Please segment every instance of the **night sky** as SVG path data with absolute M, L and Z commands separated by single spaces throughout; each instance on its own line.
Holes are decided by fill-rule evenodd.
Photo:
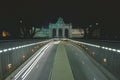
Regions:
M 98 23 L 103 24 L 104 29 L 109 31 L 109 32 L 118 30 L 119 31 L 118 29 L 120 25 L 120 7 L 119 2 L 118 2 L 115 0 L 1 0 L 0 3 L 0 27 L 6 28 L 8 29 L 13 28 L 17 29 L 17 27 L 16 27 L 18 24 L 20 19 L 22 19 L 24 24 L 31 25 L 47 26 L 49 22 L 53 23 L 56 22 L 57 18 L 59 17 L 63 17 L 65 22 L 67 23 L 71 22 L 73 24 L 73 28 L 74 27 L 86 24 L 86 25 L 91 24 L 95 24 L 96 22 L 100 22 Z

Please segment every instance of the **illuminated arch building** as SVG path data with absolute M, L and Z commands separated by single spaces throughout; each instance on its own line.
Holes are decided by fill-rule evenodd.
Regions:
M 49 23 L 49 25 L 47 29 L 42 27 L 42 29 L 38 28 L 36 30 L 36 35 L 35 33 L 34 38 L 44 37 L 45 39 L 45 37 L 54 38 L 79 38 L 84 37 L 84 30 L 82 29 L 72 29 L 72 24 L 71 23 L 69 24 L 65 24 L 63 20 L 63 18 L 59 17 L 56 23 Z
M 54 37 L 59 38 L 60 37 L 61 38 L 68 37 L 66 38 L 71 38 L 72 37 L 71 33 L 72 29 L 72 24 L 65 24 L 62 18 L 60 17 L 56 23 L 54 24 L 50 23 L 49 26 L 49 37 L 53 37 L 54 39 Z

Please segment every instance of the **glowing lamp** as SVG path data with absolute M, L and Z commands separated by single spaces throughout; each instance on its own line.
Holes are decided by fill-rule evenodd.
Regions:
M 7 67 L 8 71 L 9 70 L 13 68 L 12 64 L 8 64 Z
M 87 50 L 88 50 L 88 48 L 84 48 Z
M 93 50 L 92 55 L 94 56 L 96 54 Z
M 105 59 L 104 57 L 103 62 L 106 63 L 107 61 L 106 57 Z
M 34 49 L 32 49 L 32 52 L 34 52 Z
M 26 59 L 26 55 L 22 55 L 22 59 Z

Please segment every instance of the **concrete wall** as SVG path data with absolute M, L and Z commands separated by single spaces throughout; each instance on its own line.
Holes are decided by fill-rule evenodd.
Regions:
M 48 43 L 48 41 L 46 42 L 36 42 L 40 40 L 38 40 L 36 41 L 31 41 L 31 43 L 29 42 L 28 40 L 29 44 L 26 44 L 25 45 L 24 41 L 22 41 L 24 44 L 20 45 L 19 44 L 19 43 L 20 43 L 22 42 L 18 42 L 17 41 L 18 44 L 15 44 L 13 43 L 15 42 L 11 42 L 12 46 L 15 46 L 13 47 L 8 47 L 10 48 L 0 50 L 0 80 L 2 80 L 15 70 L 17 68 L 30 57 L 39 49 L 47 43 Z M 7 44 L 2 44 L 3 46 Z M 36 43 L 32 43 L 32 42 L 35 42 Z M 7 46 L 9 46 L 8 44 Z M 19 45 L 17 46 L 15 45 Z M 29 45 L 30 44 L 32 45 Z

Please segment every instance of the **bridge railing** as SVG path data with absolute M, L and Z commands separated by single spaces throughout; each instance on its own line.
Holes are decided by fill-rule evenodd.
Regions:
M 120 79 L 120 75 L 119 77 L 120 73 L 120 50 L 118 49 L 116 49 L 108 47 L 97 45 L 92 44 L 78 41 L 70 40 L 74 42 L 83 48 L 84 48 L 88 55 L 89 55 L 96 61 L 100 64 L 115 76 L 119 79 Z
M 2 80 L 6 77 L 16 69 L 22 64 L 24 63 L 22 62 L 24 62 L 30 57 L 39 49 L 44 45 L 48 43 L 50 40 L 46 40 L 48 41 L 35 42 L 34 40 L 34 43 L 30 43 L 29 41 L 29 44 L 22 45 L 14 47 L 7 48 L 5 49 L 1 49 L 0 52 L 0 80 Z M 12 47 L 14 45 L 13 43 Z

